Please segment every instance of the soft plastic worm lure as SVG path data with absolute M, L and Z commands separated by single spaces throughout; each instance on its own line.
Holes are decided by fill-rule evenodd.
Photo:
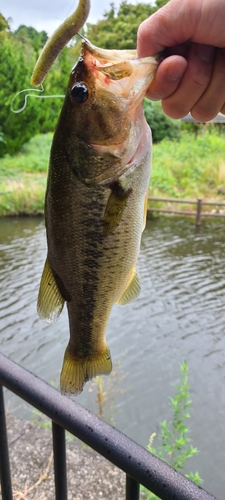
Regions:
M 78 32 L 82 28 L 86 21 L 90 10 L 90 0 L 80 0 L 77 9 L 73 13 L 73 14 L 66 19 L 53 34 L 47 42 L 42 51 L 36 64 L 30 81 L 33 86 L 37 87 L 42 84 L 47 74 L 53 63 L 59 54 L 66 45 Z

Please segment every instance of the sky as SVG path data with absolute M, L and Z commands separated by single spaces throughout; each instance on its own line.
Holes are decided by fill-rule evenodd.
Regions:
M 44 30 L 50 35 L 61 23 L 69 15 L 75 10 L 78 0 L 9 0 L 0 0 L 0 11 L 6 19 L 11 18 L 10 26 L 13 31 L 21 24 L 34 27 L 39 31 Z M 91 9 L 88 22 L 95 23 L 103 17 L 104 12 L 109 10 L 111 1 L 114 1 L 116 8 L 121 2 L 121 0 L 92 0 L 91 3 Z M 135 0 L 129 0 L 130 3 L 139 3 Z M 142 0 L 141 1 L 147 2 L 150 0 Z

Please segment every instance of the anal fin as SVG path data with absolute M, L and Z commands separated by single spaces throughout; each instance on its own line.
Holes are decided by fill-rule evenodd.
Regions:
M 131 302 L 137 298 L 139 294 L 141 289 L 139 277 L 137 272 L 135 268 L 134 268 L 131 279 L 130 280 L 125 290 L 121 296 L 117 301 L 117 304 L 121 305 L 125 305 Z
M 56 321 L 62 310 L 65 302 L 59 290 L 48 260 L 46 259 L 41 279 L 39 290 L 37 305 L 37 311 L 40 318 L 50 323 Z

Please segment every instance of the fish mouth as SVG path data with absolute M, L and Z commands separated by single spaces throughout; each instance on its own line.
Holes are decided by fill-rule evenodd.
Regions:
M 94 46 L 88 39 L 83 39 L 82 43 L 81 54 L 86 66 L 95 76 L 97 86 L 104 86 L 117 96 L 122 96 L 129 93 L 132 95 L 133 106 L 136 106 L 142 99 L 153 78 L 157 68 L 162 59 L 161 53 L 156 55 L 143 58 L 137 58 L 137 54 L 136 50 L 114 50 L 104 49 Z

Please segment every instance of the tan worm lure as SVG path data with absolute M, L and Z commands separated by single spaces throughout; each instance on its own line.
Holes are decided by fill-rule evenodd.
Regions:
M 37 87 L 42 84 L 49 70 L 57 57 L 66 45 L 78 32 L 82 28 L 86 21 L 89 14 L 90 8 L 90 0 L 80 0 L 77 8 L 59 27 L 53 34 L 47 42 L 43 49 L 37 62 L 30 80 L 31 84 Z

